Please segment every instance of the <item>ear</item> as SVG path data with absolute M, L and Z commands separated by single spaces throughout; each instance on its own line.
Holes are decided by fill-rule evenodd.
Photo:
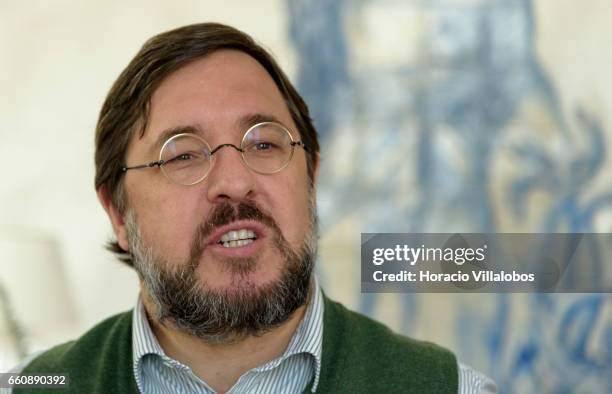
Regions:
M 113 202 L 107 189 L 106 186 L 101 186 L 97 192 L 98 198 L 105 210 L 110 220 L 116 237 L 120 247 L 125 251 L 129 251 L 129 246 L 126 227 L 123 218 L 123 216 Z

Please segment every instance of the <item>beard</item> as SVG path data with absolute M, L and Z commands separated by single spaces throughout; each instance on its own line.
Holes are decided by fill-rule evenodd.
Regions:
M 272 217 L 266 214 L 252 201 L 244 201 L 236 205 L 225 202 L 218 204 L 196 232 L 191 243 L 189 260 L 180 264 L 173 264 L 159 257 L 150 245 L 145 244 L 132 209 L 127 210 L 125 217 L 129 246 L 135 268 L 155 307 L 154 318 L 163 325 L 168 324 L 181 331 L 210 343 L 233 343 L 250 336 L 260 336 L 287 321 L 296 310 L 307 302 L 310 292 L 310 285 L 317 252 L 317 218 L 314 193 L 310 194 L 309 221 L 303 242 L 295 251 L 283 236 L 278 226 Z M 237 220 L 254 220 L 263 223 L 272 233 L 272 244 L 277 250 L 282 262 L 278 279 L 262 285 L 255 284 L 249 278 L 249 274 L 257 269 L 258 257 L 220 259 L 220 263 L 232 274 L 231 288 L 213 289 L 198 277 L 197 271 L 205 245 L 205 240 L 216 227 L 228 224 Z

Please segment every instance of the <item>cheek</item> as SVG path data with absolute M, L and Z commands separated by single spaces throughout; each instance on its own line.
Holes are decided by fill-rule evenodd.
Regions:
M 136 195 L 132 201 L 137 201 L 137 204 L 133 204 L 142 236 L 147 245 L 151 246 L 158 256 L 171 261 L 175 261 L 183 259 L 188 255 L 194 232 L 198 225 L 195 202 L 188 200 L 186 193 L 177 197 L 177 193 L 169 195 L 158 189 Z
M 285 183 L 283 188 L 279 190 L 275 200 L 273 209 L 277 214 L 272 211 L 272 216 L 277 218 L 278 224 L 284 236 L 292 246 L 297 246 L 301 244 L 308 226 L 309 218 L 309 207 L 308 188 L 301 178 L 296 181 Z

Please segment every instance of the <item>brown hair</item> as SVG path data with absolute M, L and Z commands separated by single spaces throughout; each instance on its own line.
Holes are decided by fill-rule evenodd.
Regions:
M 155 90 L 167 76 L 186 64 L 220 49 L 233 49 L 241 51 L 253 57 L 267 70 L 283 96 L 293 119 L 307 148 L 307 161 L 308 175 L 312 183 L 319 150 L 317 134 L 312 122 L 307 105 L 269 53 L 246 34 L 232 27 L 216 23 L 202 23 L 181 27 L 158 35 L 148 40 L 120 75 L 111 88 L 102 107 L 96 129 L 95 144 L 95 186 L 97 190 L 104 186 L 111 200 L 120 213 L 125 213 L 126 203 L 123 191 L 123 179 L 121 170 L 130 140 L 137 131 L 143 136 L 148 123 L 150 99 Z M 120 247 L 116 241 L 111 241 L 107 246 L 109 250 L 118 253 L 119 259 L 132 266 L 131 255 Z

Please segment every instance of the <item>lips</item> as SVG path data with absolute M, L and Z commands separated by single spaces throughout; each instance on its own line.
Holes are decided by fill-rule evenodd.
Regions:
M 280 230 L 272 217 L 263 212 L 254 201 L 247 200 L 234 205 L 227 202 L 223 202 L 216 206 L 200 229 L 201 248 L 192 253 L 200 254 L 206 250 L 214 255 L 225 257 L 252 257 L 256 254 L 261 253 L 266 244 L 265 238 L 270 236 L 273 241 L 280 234 Z
M 257 239 L 255 232 L 249 229 L 243 228 L 244 229 L 230 231 L 222 235 L 219 243 L 226 247 L 237 247 L 246 245 L 251 243 Z
M 206 242 L 209 245 L 219 245 L 228 248 L 234 248 L 248 245 L 264 237 L 265 235 L 265 228 L 261 223 L 254 221 L 238 221 L 216 228 Z

